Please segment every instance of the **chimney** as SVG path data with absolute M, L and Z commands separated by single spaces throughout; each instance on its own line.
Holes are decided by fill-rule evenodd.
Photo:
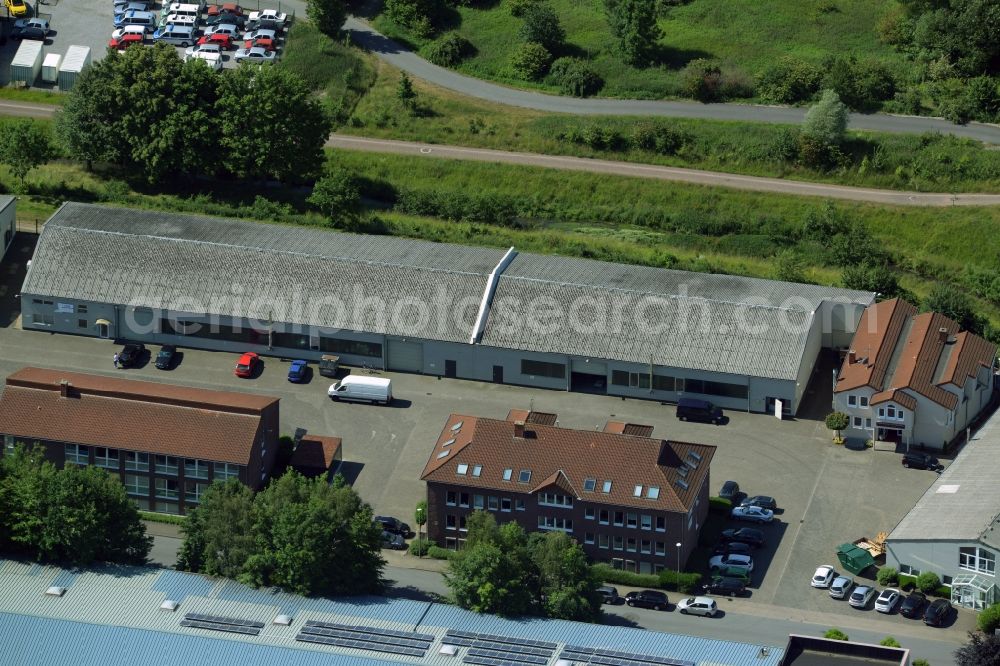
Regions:
M 519 439 L 523 439 L 525 435 L 525 422 L 522 420 L 518 420 L 514 422 L 514 437 Z
M 68 380 L 62 379 L 60 382 L 60 396 L 65 398 L 69 396 L 69 389 L 71 385 Z
M 947 329 L 942 327 L 943 328 L 939 328 L 938 335 L 939 343 L 946 344 L 948 340 L 949 335 Z
M 857 358 L 856 351 L 851 349 L 848 353 L 848 364 L 852 364 L 856 363 Z

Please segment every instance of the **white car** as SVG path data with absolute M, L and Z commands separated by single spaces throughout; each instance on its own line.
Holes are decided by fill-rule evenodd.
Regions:
M 736 506 L 731 511 L 731 517 L 736 519 L 762 523 L 767 523 L 773 521 L 773 513 L 770 509 L 765 509 L 755 506 Z
M 892 588 L 885 588 L 879 595 L 876 600 L 874 607 L 876 611 L 884 613 L 891 613 L 895 607 L 899 602 L 901 598 L 901 594 L 899 590 Z
M 854 585 L 854 581 L 850 578 L 843 576 L 837 576 L 829 586 L 829 593 L 832 598 L 839 599 L 843 599 L 847 597 Z
M 273 41 L 277 41 L 277 34 L 275 30 L 269 29 L 261 29 L 263 28 L 249 31 L 244 34 L 243 39 L 247 41 L 251 41 L 259 37 L 262 38 L 269 38 Z
M 206 52 L 199 52 L 185 57 L 185 61 L 194 60 L 200 60 L 215 71 L 221 71 L 223 68 L 223 57 L 220 53 Z
M 746 570 L 748 573 L 753 571 L 754 566 L 752 557 L 746 555 L 733 553 L 731 554 L 715 556 L 709 560 L 709 566 L 711 570 L 719 570 L 730 567 L 738 567 Z
M 817 568 L 811 580 L 811 586 L 818 588 L 829 588 L 837 573 L 832 566 L 824 565 Z
M 239 30 L 237 26 L 232 24 L 218 24 L 220 25 L 209 26 L 205 28 L 204 33 L 205 36 L 216 34 L 225 34 L 231 36 L 234 40 L 238 39 Z
M 849 603 L 852 607 L 865 609 L 874 596 L 876 592 L 874 588 L 864 585 L 860 585 L 854 589 L 849 598 Z
M 41 29 L 47 34 L 49 30 L 49 24 L 47 20 L 35 17 L 37 18 L 25 18 L 17 19 L 14 24 L 14 29 L 20 31 L 29 26 Z
M 261 63 L 274 62 L 276 58 L 276 52 L 268 50 L 262 47 L 252 47 L 236 50 L 234 57 L 234 61 L 239 62 L 248 61 Z
M 288 18 L 287 14 L 273 9 L 264 9 L 266 10 L 251 12 L 249 15 L 248 20 L 251 22 L 262 20 L 276 21 L 282 24 L 286 23 Z
M 712 599 L 707 597 L 700 596 L 682 599 L 676 603 L 678 611 L 682 614 L 698 615 L 712 617 L 717 614 L 718 610 L 716 602 Z
M 192 59 L 199 54 L 215 54 L 221 57 L 223 52 L 221 46 L 218 44 L 205 43 L 207 44 L 196 45 L 188 47 L 185 51 L 185 61 Z
M 146 33 L 146 27 L 139 25 L 130 25 L 115 29 L 112 33 L 111 38 L 116 41 L 120 41 L 125 34 L 134 34 L 141 35 L 144 40 Z

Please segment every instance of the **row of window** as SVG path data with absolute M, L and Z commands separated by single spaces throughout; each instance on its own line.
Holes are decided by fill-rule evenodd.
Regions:
M 481 510 L 509 512 L 513 510 L 525 511 L 525 504 L 523 499 L 512 499 L 507 497 L 487 496 L 480 494 L 471 494 L 466 492 L 446 491 L 446 505 L 451 506 L 456 506 Z
M 684 392 L 740 399 L 746 399 L 748 395 L 748 389 L 746 385 L 700 379 L 676 377 L 665 375 L 642 373 L 613 370 L 611 382 L 613 385 L 624 386 L 632 388 L 649 389 L 652 384 L 652 390 Z
M 655 516 L 633 512 L 617 511 L 587 507 L 584 511 L 584 518 L 591 521 L 597 520 L 599 524 L 651 531 L 666 532 L 666 517 L 661 515 Z M 526 510 L 524 500 L 455 491 L 446 491 L 446 505 L 472 509 L 506 512 Z M 539 497 L 539 506 L 572 507 L 572 498 L 560 495 L 548 495 L 549 502 L 543 502 L 542 497 L 547 495 L 543 492 Z
M 563 364 L 525 359 L 521 359 L 521 374 L 525 375 L 564 379 L 566 375 L 566 366 Z
M 868 396 L 860 396 L 853 394 L 848 394 L 847 399 L 847 403 L 849 406 L 856 407 L 858 406 L 863 407 L 869 407 L 869 400 Z
M 666 531 L 665 516 L 654 516 L 632 512 L 618 511 L 613 511 L 606 509 L 597 510 L 587 507 L 585 511 L 585 519 L 592 520 L 596 518 L 601 525 L 610 525 L 635 529 L 650 530 L 654 529 L 659 532 Z
M 265 344 L 269 342 L 273 346 L 295 349 L 311 349 L 343 355 L 352 355 L 376 358 L 382 358 L 383 350 L 380 343 L 332 338 L 305 333 L 259 330 L 253 328 L 214 323 L 210 324 L 161 318 L 160 329 L 164 333 L 252 344 Z
M 994 553 L 984 548 L 976 547 L 960 547 L 959 552 L 959 567 L 966 570 L 993 575 L 995 574 L 996 557 Z
M 93 465 L 111 470 L 119 470 L 120 460 L 124 456 L 125 471 L 150 472 L 150 454 L 103 447 L 90 447 L 83 445 L 67 444 L 63 447 L 66 464 L 90 465 L 90 454 L 92 449 L 94 460 Z M 154 455 L 154 469 L 156 474 L 175 476 L 179 473 L 181 457 Z M 209 479 L 209 462 L 201 460 L 183 458 L 184 476 L 191 479 Z M 221 480 L 239 477 L 240 466 L 228 463 L 214 463 L 214 480 Z
M 590 545 L 596 544 L 600 549 L 630 552 L 635 552 L 663 557 L 667 556 L 667 543 L 663 541 L 633 537 L 625 537 L 618 535 L 610 535 L 601 533 L 595 534 L 587 531 L 584 536 L 584 543 Z
M 150 488 L 150 480 L 149 476 L 125 474 L 124 483 L 127 494 L 148 497 Z M 178 499 L 180 494 L 180 483 L 174 479 L 154 478 L 155 497 L 159 499 Z M 187 503 L 199 503 L 209 484 L 192 481 L 184 481 L 184 498 Z
M 569 508 L 573 508 L 573 497 L 556 493 L 543 492 L 538 494 L 537 499 L 539 506 L 549 506 Z

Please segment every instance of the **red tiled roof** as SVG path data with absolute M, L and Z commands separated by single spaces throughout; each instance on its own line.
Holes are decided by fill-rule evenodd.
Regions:
M 539 412 L 530 410 L 518 409 L 511 409 L 508 413 L 506 420 L 514 422 L 517 421 L 522 421 L 526 423 L 530 423 L 546 425 L 556 425 L 557 415 L 553 413 Z
M 695 500 L 697 492 L 708 473 L 715 446 L 668 441 L 645 437 L 534 424 L 526 426 L 524 438 L 515 437 L 515 423 L 508 421 L 453 414 L 448 419 L 430 455 L 421 477 L 424 481 L 528 493 L 556 484 L 589 501 L 619 506 L 654 507 L 663 510 L 687 512 Z M 483 467 L 479 477 L 457 474 L 458 464 Z M 531 470 L 531 480 L 526 485 L 518 482 L 520 470 Z M 646 492 L 651 485 L 660 488 L 657 500 L 646 499 Z M 597 488 L 592 493 L 584 490 L 584 480 L 595 479 Z M 678 470 L 685 460 L 692 460 L 691 467 L 685 466 L 686 478 Z M 610 493 L 602 493 L 604 480 L 612 481 Z M 511 481 L 504 481 L 503 474 L 507 468 L 512 470 Z M 642 497 L 634 497 L 634 487 L 643 486 Z M 677 483 L 678 478 L 686 482 L 686 489 Z M 690 451 L 701 457 L 687 458 Z
M 294 469 L 323 470 L 330 469 L 336 459 L 337 454 L 342 444 L 341 438 L 325 436 L 308 435 L 302 438 L 292 455 L 290 464 Z
M 916 408 L 916 399 L 903 391 L 898 390 L 889 390 L 880 392 L 873 395 L 870 401 L 870 405 L 876 405 L 891 401 L 896 403 L 903 407 L 913 412 Z
M 106 447 L 245 465 L 250 462 L 263 407 L 277 402 L 276 398 L 229 393 L 33 368 L 25 368 L 10 376 L 0 400 L 0 432 L 29 440 L 34 439 Z M 59 383 L 63 378 L 70 382 L 67 398 L 61 395 Z
M 605 424 L 604 432 L 619 434 L 624 434 L 645 437 L 651 437 L 654 429 L 652 426 L 610 420 Z
M 942 375 L 938 382 L 943 384 L 947 383 L 962 386 L 967 377 L 976 377 L 981 367 L 992 368 L 996 354 L 997 349 L 995 345 L 980 337 L 965 331 L 955 336 L 954 349 Z
M 917 309 L 908 303 L 899 299 L 892 299 L 869 306 L 863 313 L 852 341 L 851 350 L 855 353 L 857 362 L 850 363 L 850 357 L 845 357 L 836 385 L 836 392 L 851 390 L 864 386 L 880 388 L 885 375 L 896 343 L 901 333 L 904 323 L 917 313 Z

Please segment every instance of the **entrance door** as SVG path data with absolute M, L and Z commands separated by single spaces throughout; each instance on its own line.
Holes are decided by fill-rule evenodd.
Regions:
M 445 360 L 445 376 L 449 378 L 455 378 L 457 375 L 457 365 L 455 360 Z
M 503 380 L 504 368 L 502 365 L 493 365 L 493 383 L 503 384 Z
M 98 334 L 100 338 L 104 339 L 108 339 L 110 336 L 110 324 L 107 320 L 99 319 L 96 323 Z

